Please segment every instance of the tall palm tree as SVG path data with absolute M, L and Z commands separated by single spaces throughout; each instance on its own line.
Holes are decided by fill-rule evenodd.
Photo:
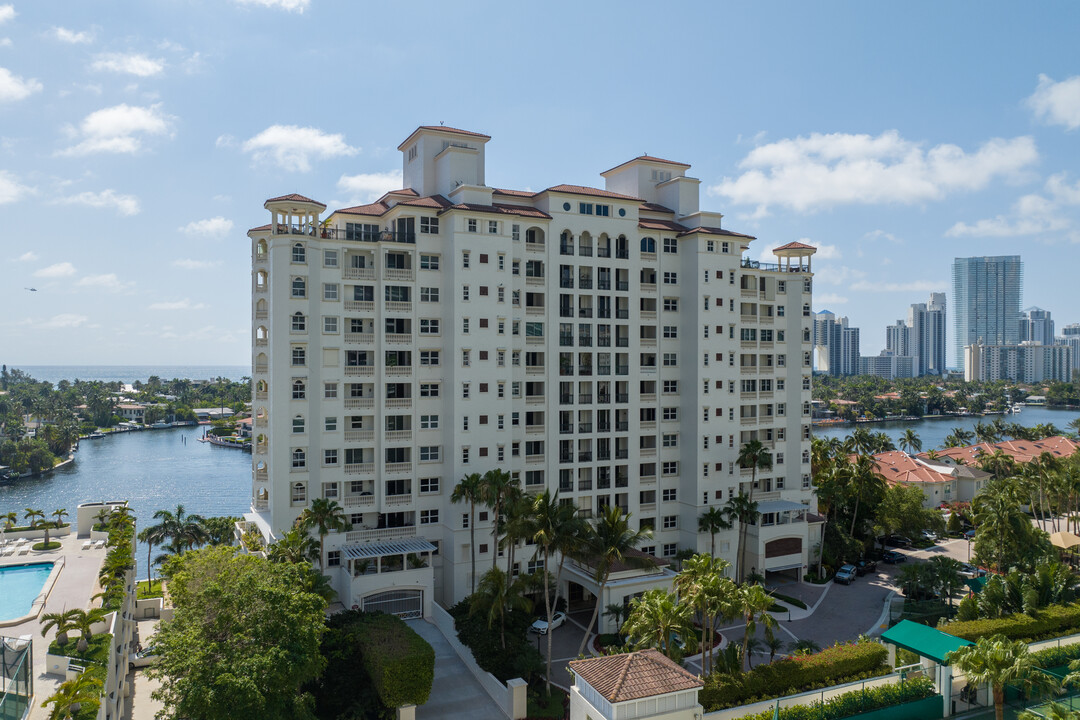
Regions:
M 917 453 L 921 451 L 922 447 L 922 442 L 917 433 L 911 428 L 907 428 L 899 440 L 899 445 L 901 449 L 908 453 Z
M 783 640 L 778 637 L 774 636 L 768 639 L 767 637 L 765 644 L 768 649 L 770 654 L 769 659 L 770 664 L 774 662 L 776 654 L 782 650 L 785 644 Z
M 855 503 L 849 535 L 854 537 L 860 501 L 868 492 L 873 492 L 875 497 L 885 488 L 885 481 L 878 473 L 878 463 L 872 455 L 860 455 L 853 464 L 851 479 L 853 488 L 855 492 Z
M 315 530 L 319 537 L 319 562 L 320 570 L 325 569 L 325 537 L 331 532 L 346 532 L 352 528 L 343 509 L 336 501 L 325 498 L 317 498 L 312 501 L 310 506 L 303 511 L 298 518 L 296 524 L 300 528 L 306 531 Z
M 81 609 L 75 609 L 71 611 L 71 629 L 76 629 L 81 633 L 76 648 L 79 653 L 84 653 L 88 650 L 89 640 L 93 637 L 92 626 L 104 618 L 105 612 L 103 608 L 95 608 L 88 611 Z
M 498 555 L 497 550 L 503 522 L 502 514 L 508 495 L 518 485 L 510 473 L 500 469 L 493 469 L 484 473 L 482 477 L 482 488 L 481 492 L 484 503 L 493 509 L 493 519 L 492 568 L 495 568 Z
M 741 583 L 746 574 L 745 563 L 746 529 L 757 520 L 760 514 L 758 510 L 758 504 L 752 500 L 750 496 L 740 490 L 737 496 L 729 499 L 725 504 L 724 511 L 728 518 L 739 523 L 739 528 L 737 554 L 736 581 Z
M 467 502 L 469 507 L 470 551 L 471 555 L 470 592 L 476 592 L 476 551 L 475 534 L 476 518 L 475 507 L 478 502 L 482 502 L 483 494 L 483 479 L 479 473 L 473 473 L 465 476 L 457 483 L 451 495 L 451 503 Z
M 735 595 L 732 600 L 734 611 L 744 619 L 745 625 L 743 640 L 743 656 L 749 660 L 749 638 L 754 635 L 759 621 L 765 629 L 766 638 L 773 637 L 773 631 L 777 624 L 776 620 L 767 612 L 773 604 L 773 599 L 760 584 L 746 584 L 738 587 Z
M 572 554 L 578 541 L 582 534 L 584 523 L 578 516 L 574 504 L 560 504 L 557 491 L 553 494 L 546 488 L 544 492 L 532 498 L 531 508 L 532 520 L 532 540 L 537 546 L 544 560 L 544 569 L 543 578 L 546 616 L 550 628 L 553 617 L 553 608 L 550 589 L 550 562 L 554 554 L 559 553 L 558 571 L 555 577 L 556 589 L 559 585 L 563 562 L 567 556 Z M 546 688 L 550 694 L 550 688 L 552 645 L 553 633 L 547 632 Z
M 656 587 L 631 601 L 629 616 L 622 628 L 637 648 L 654 647 L 666 656 L 676 661 L 681 660 L 673 641 L 678 637 L 691 647 L 696 641 L 693 620 L 693 607 L 688 603 L 680 603 L 675 595 Z
M 3 530 L 5 534 L 13 528 L 18 520 L 18 514 L 14 511 L 10 511 L 0 516 L 0 519 L 3 523 Z
M 715 507 L 711 507 L 698 517 L 698 532 L 705 532 L 710 534 L 710 556 L 715 557 L 715 537 L 718 532 L 731 529 L 734 525 L 727 517 L 722 509 Z
M 948 653 L 945 658 L 946 663 L 967 676 L 968 682 L 974 685 L 990 685 L 994 699 L 996 720 L 1004 720 L 1005 685 L 1010 685 L 1026 690 L 1055 689 L 1058 682 L 1050 675 L 1043 672 L 1035 665 L 1026 643 L 1021 640 L 1011 641 L 1000 635 L 989 637 L 980 637 L 976 643 Z
M 756 477 L 758 470 L 767 470 L 772 468 L 772 452 L 759 441 L 755 439 L 745 444 L 741 449 L 737 458 L 737 462 L 742 469 L 748 468 L 752 470 L 750 487 L 748 495 L 749 501 L 753 502 L 754 489 L 757 483 Z M 748 524 L 740 523 L 739 531 L 741 552 L 745 551 L 746 538 L 748 533 Z M 745 574 L 744 559 L 741 554 L 738 572 L 738 581 L 742 581 Z
M 163 544 L 169 539 L 166 527 L 162 522 L 156 525 L 149 526 L 140 531 L 138 535 L 138 540 L 147 544 L 148 550 L 147 573 L 147 591 L 151 590 L 152 586 L 152 577 L 151 572 L 152 564 L 152 555 L 154 546 Z
M 507 557 L 507 577 L 513 577 L 513 569 L 515 562 L 518 544 L 530 538 L 533 533 L 533 518 L 531 512 L 532 503 L 530 498 L 517 486 L 511 486 L 508 490 L 504 499 L 504 514 L 502 547 L 505 549 Z
M 305 532 L 293 527 L 276 542 L 270 546 L 268 553 L 268 559 L 272 562 L 297 564 L 306 561 L 313 562 L 320 554 L 319 544 Z
M 980 469 L 992 473 L 994 477 L 1000 479 L 1011 476 L 1014 472 L 1015 468 L 1015 461 L 1013 457 L 999 448 L 995 448 L 994 452 L 979 455 L 977 463 Z
M 963 447 L 968 446 L 975 437 L 974 433 L 959 427 L 955 427 L 950 434 L 945 437 L 945 447 Z
M 88 671 L 84 671 L 75 678 L 64 682 L 59 686 L 54 694 L 42 702 L 42 706 L 53 705 L 48 716 L 48 720 L 70 720 L 85 709 L 99 707 L 103 682 Z
M 60 612 L 43 614 L 41 617 L 41 637 L 46 637 L 47 633 L 54 628 L 56 629 L 56 640 L 57 644 L 62 646 L 68 643 L 68 632 L 75 627 L 74 622 L 79 613 L 75 610 L 66 610 Z
M 715 624 L 718 618 L 728 613 L 732 600 L 736 592 L 734 583 L 724 575 L 730 565 L 727 561 L 702 554 L 697 554 L 684 561 L 682 570 L 672 583 L 679 594 L 680 598 L 693 606 L 701 618 L 702 629 L 701 642 L 703 674 L 709 674 L 712 658 L 711 647 Z
M 629 525 L 630 513 L 624 514 L 618 506 L 608 506 L 589 529 L 579 553 L 580 559 L 590 565 L 594 571 L 593 578 L 599 587 L 595 607 L 577 654 L 583 653 L 597 620 L 612 569 L 617 563 L 633 569 L 643 569 L 655 567 L 655 558 L 630 552 L 652 536 L 651 531 L 644 529 L 633 530 Z
M 484 574 L 476 591 L 471 597 L 469 614 L 481 612 L 487 615 L 487 624 L 490 629 L 498 620 L 499 626 L 501 647 L 505 649 L 505 619 L 507 611 L 518 610 L 529 612 L 532 608 L 532 602 L 523 594 L 524 587 L 521 579 L 509 582 L 504 572 L 499 567 L 495 567 Z
M 189 515 L 182 504 L 178 504 L 175 513 L 164 509 L 155 512 L 153 518 L 160 521 L 159 525 L 163 528 L 164 535 L 170 540 L 171 549 L 173 553 L 178 555 L 195 546 L 206 542 L 209 536 L 203 526 L 204 518 L 199 514 Z M 114 513 L 123 511 L 114 508 Z
M 58 530 L 63 526 L 63 521 L 69 514 L 66 509 L 61 508 L 61 509 L 54 510 L 51 514 L 55 519 L 55 525 Z

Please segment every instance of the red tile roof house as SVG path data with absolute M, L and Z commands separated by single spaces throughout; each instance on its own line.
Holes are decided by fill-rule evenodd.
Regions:
M 571 661 L 569 665 L 574 677 L 570 701 L 570 720 L 609 720 L 661 716 L 666 720 L 694 720 L 703 716 L 703 709 L 698 700 L 698 693 L 704 682 L 654 649 Z
M 902 451 L 892 451 L 876 454 L 877 474 L 890 484 L 905 484 L 919 487 L 924 493 L 924 508 L 939 508 L 943 503 L 970 502 L 990 478 L 990 474 L 976 468 L 932 461 L 921 457 L 913 457 Z

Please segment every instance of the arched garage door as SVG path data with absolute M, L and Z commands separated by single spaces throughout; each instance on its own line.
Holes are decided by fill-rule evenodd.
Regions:
M 366 612 L 380 611 L 388 614 L 392 614 L 404 619 L 423 618 L 423 590 L 393 590 L 370 595 L 362 599 L 362 609 Z

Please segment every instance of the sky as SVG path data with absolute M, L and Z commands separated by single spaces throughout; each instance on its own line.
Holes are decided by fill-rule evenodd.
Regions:
M 0 216 L 0 360 L 9 364 L 243 364 L 250 363 L 250 228 L 270 221 L 263 200 L 296 191 L 335 207 L 369 201 L 401 185 L 399 143 L 421 124 L 440 124 L 488 133 L 486 182 L 497 187 L 538 190 L 563 182 L 603 187 L 602 171 L 642 153 L 690 163 L 689 175 L 702 179 L 702 209 L 724 212 L 724 227 L 755 235 L 749 255 L 771 260 L 770 248 L 795 240 L 816 244 L 815 310 L 829 309 L 862 329 L 862 355 L 876 355 L 884 346 L 884 328 L 934 291 L 951 292 L 951 262 L 957 256 L 1020 254 L 1025 262 L 1024 304 L 1050 309 L 1058 326 L 1080 321 L 1076 290 L 1080 266 L 1080 57 L 1075 42 L 1080 6 L 1074 3 L 542 2 L 376 3 L 335 0 L 0 1 Z

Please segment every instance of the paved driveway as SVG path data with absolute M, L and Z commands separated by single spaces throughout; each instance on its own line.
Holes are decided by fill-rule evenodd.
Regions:
M 429 643 L 435 651 L 435 676 L 428 704 L 416 708 L 416 717 L 420 720 L 435 720 L 465 718 L 480 720 L 503 720 L 507 718 L 461 660 L 436 626 L 424 620 L 407 620 L 407 624 Z

